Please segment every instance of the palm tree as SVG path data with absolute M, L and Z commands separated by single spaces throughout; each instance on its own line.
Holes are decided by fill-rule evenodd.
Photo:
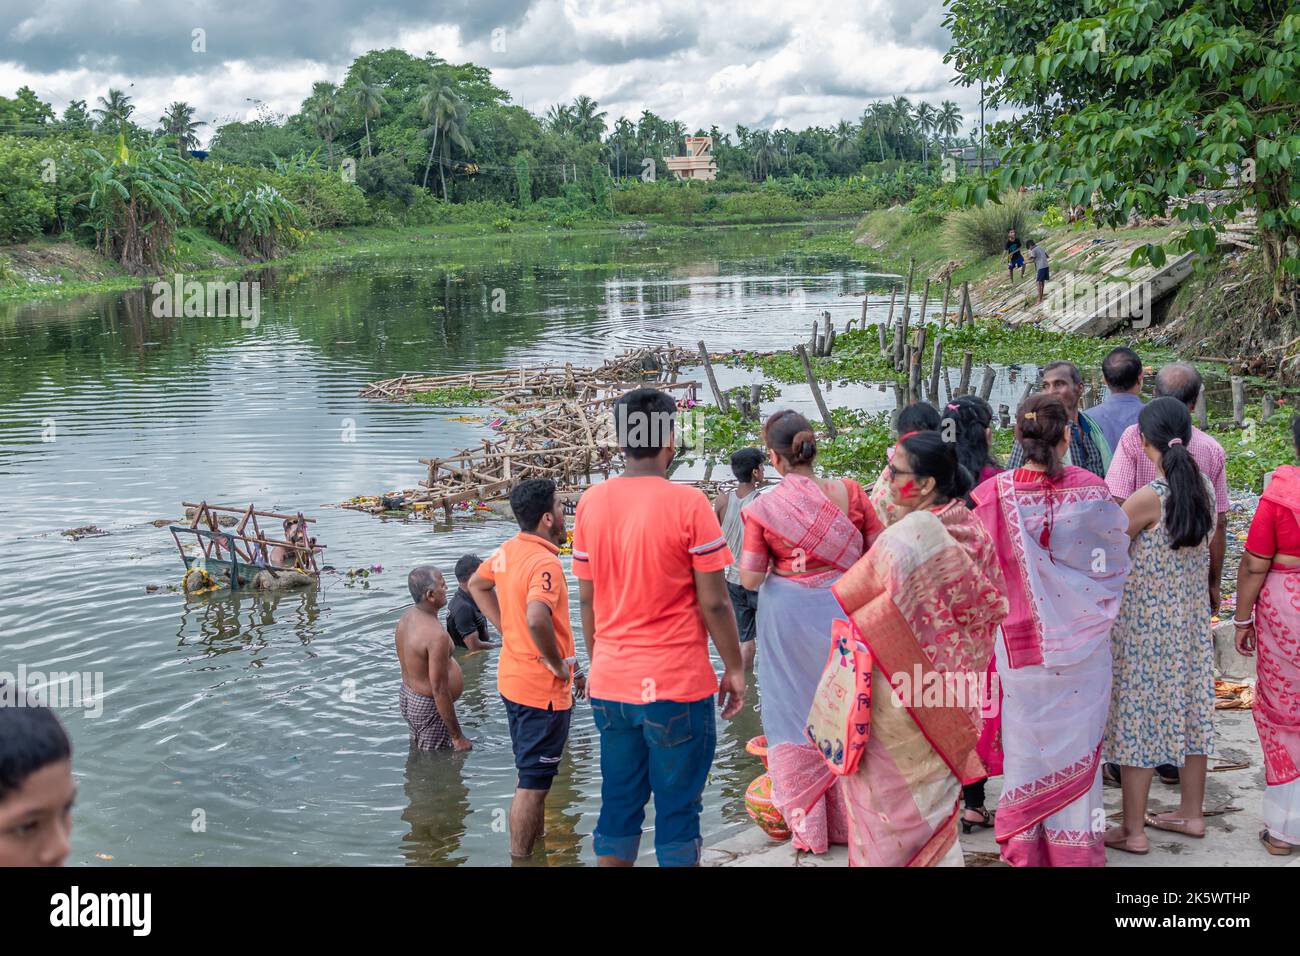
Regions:
M 836 126 L 832 135 L 832 151 L 839 156 L 848 155 L 854 148 L 857 137 L 857 130 L 851 122 L 846 120 L 841 120 Z
M 869 128 L 875 132 L 878 142 L 880 161 L 884 161 L 886 157 L 884 139 L 884 133 L 892 128 L 893 121 L 891 108 L 883 102 L 878 101 L 870 104 L 865 112 L 863 118 L 863 127 L 864 131 Z
M 936 109 L 927 102 L 923 101 L 916 106 L 914 113 L 915 124 L 922 137 L 922 163 L 928 163 L 928 147 L 931 135 L 935 131 L 938 113 Z
M 326 81 L 319 81 L 313 84 L 312 93 L 308 100 L 307 114 L 317 134 L 326 142 L 329 167 L 333 168 L 333 142 L 342 127 L 341 107 L 337 85 Z
M 935 128 L 938 133 L 943 136 L 945 149 L 949 147 L 951 137 L 957 135 L 961 130 L 963 118 L 959 109 L 953 101 L 945 100 L 941 103 L 936 119 Z
M 98 118 L 98 126 L 106 132 L 122 133 L 129 118 L 135 110 L 135 106 L 130 103 L 130 97 L 120 90 L 109 88 L 107 97 L 99 97 L 98 102 L 101 106 L 91 112 Z
M 450 146 L 455 143 L 465 154 L 471 152 L 474 148 L 465 133 L 469 117 L 469 105 L 457 95 L 451 112 L 444 118 L 442 125 L 442 135 L 440 173 L 444 201 L 448 201 L 448 195 L 446 174 L 450 164 Z
M 426 188 L 430 169 L 438 144 L 439 135 L 448 116 L 454 113 L 459 99 L 452 85 L 440 74 L 435 72 L 427 83 L 418 104 L 422 119 L 431 125 L 423 132 L 431 137 L 431 145 L 421 186 Z
M 597 112 L 598 103 L 590 97 L 584 94 L 575 98 L 571 111 L 574 132 L 578 139 L 584 142 L 599 142 L 605 131 L 605 118 L 607 114 L 603 111 Z
M 906 158 L 906 143 L 914 131 L 914 125 L 910 100 L 903 96 L 895 96 L 887 108 L 889 112 L 892 134 L 899 142 L 902 149 L 903 157 Z
M 569 135 L 575 132 L 576 120 L 572 107 L 561 104 L 555 104 L 550 107 L 545 115 L 546 124 L 550 130 L 558 135 Z
M 616 176 L 618 172 L 617 168 L 621 159 L 622 175 L 626 175 L 629 148 L 635 144 L 636 133 L 635 126 L 625 117 L 621 117 L 616 121 L 610 141 L 616 148 Z
M 754 152 L 753 158 L 755 180 L 764 180 L 768 177 L 773 162 L 781 156 L 771 133 L 765 130 L 760 130 L 753 134 L 751 140 Z
M 366 151 L 368 156 L 372 155 L 369 125 L 369 119 L 378 117 L 387 103 L 382 86 L 375 82 L 372 75 L 367 72 L 358 77 L 352 91 L 352 100 L 355 107 L 362 114 L 366 132 Z
M 182 158 L 188 157 L 190 150 L 198 146 L 199 142 L 196 133 L 198 127 L 206 124 L 192 120 L 196 109 L 181 101 L 177 101 L 168 105 L 166 113 L 158 120 L 164 133 L 175 137 L 178 149 Z

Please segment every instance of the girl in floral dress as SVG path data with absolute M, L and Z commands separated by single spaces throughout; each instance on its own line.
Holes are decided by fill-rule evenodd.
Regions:
M 1208 755 L 1213 747 L 1214 679 L 1208 579 L 1208 540 L 1215 522 L 1213 486 L 1190 455 L 1191 419 L 1186 406 L 1174 398 L 1157 398 L 1142 409 L 1138 424 L 1145 453 L 1157 468 L 1157 479 L 1125 500 L 1132 565 L 1118 619 L 1112 631 L 1113 682 L 1104 748 L 1108 760 L 1121 764 L 1123 823 L 1106 831 L 1106 846 L 1138 855 L 1149 852 L 1145 826 L 1201 838 L 1205 833 L 1203 806 Z M 1182 766 L 1180 808 L 1174 812 L 1152 815 L 1146 811 L 1154 769 L 1163 763 Z

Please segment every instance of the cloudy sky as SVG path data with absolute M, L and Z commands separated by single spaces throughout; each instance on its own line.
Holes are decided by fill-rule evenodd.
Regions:
M 0 93 L 7 95 L 25 83 L 60 110 L 73 98 L 94 102 L 111 85 L 133 96 L 139 120 L 154 120 L 172 100 L 185 100 L 209 123 L 253 116 L 259 100 L 278 113 L 293 113 L 316 79 L 340 81 L 353 57 L 369 49 L 397 46 L 417 55 L 431 50 L 450 62 L 471 61 L 491 68 L 495 82 L 534 113 L 583 92 L 596 98 L 612 119 L 646 110 L 696 126 L 794 128 L 858 117 L 868 101 L 899 95 L 928 100 L 954 99 L 970 121 L 978 112 L 977 100 L 970 90 L 950 85 L 952 71 L 942 61 L 949 43 L 940 0 L 658 0 L 198 0 L 0 0 Z

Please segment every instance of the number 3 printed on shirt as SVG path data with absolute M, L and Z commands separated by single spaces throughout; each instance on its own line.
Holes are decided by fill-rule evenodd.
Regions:
M 544 590 L 549 593 L 552 589 L 552 575 L 550 571 L 541 572 L 541 576 L 544 582 Z

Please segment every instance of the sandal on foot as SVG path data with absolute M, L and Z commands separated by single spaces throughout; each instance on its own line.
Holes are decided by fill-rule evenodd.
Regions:
M 1135 848 L 1129 845 L 1129 837 L 1125 835 L 1122 827 L 1114 827 L 1107 831 L 1107 835 L 1102 838 L 1106 848 L 1115 849 L 1135 855 L 1145 855 L 1149 853 L 1149 847 Z M 1113 839 L 1108 835 L 1113 832 L 1117 832 L 1119 836 Z
M 1168 786 L 1178 786 L 1180 783 L 1180 770 L 1177 766 L 1170 764 L 1164 764 L 1155 768 L 1156 775 L 1162 783 Z
M 962 832 L 969 835 L 976 828 L 982 829 L 994 827 L 994 813 L 982 807 L 980 808 L 965 808 L 960 819 Z M 979 822 L 967 818 L 965 815 L 966 810 L 976 810 L 981 814 L 982 818 Z
M 1291 844 L 1286 844 L 1281 841 L 1274 842 L 1269 833 L 1268 829 L 1266 828 L 1259 832 L 1259 839 L 1266 849 L 1271 855 L 1284 856 L 1289 856 L 1292 852 L 1294 848 Z
M 1168 832 L 1174 832 L 1194 838 L 1204 838 L 1205 832 L 1196 832 L 1188 828 L 1188 820 L 1180 818 L 1169 818 L 1163 819 L 1148 813 L 1145 818 L 1146 826 Z

